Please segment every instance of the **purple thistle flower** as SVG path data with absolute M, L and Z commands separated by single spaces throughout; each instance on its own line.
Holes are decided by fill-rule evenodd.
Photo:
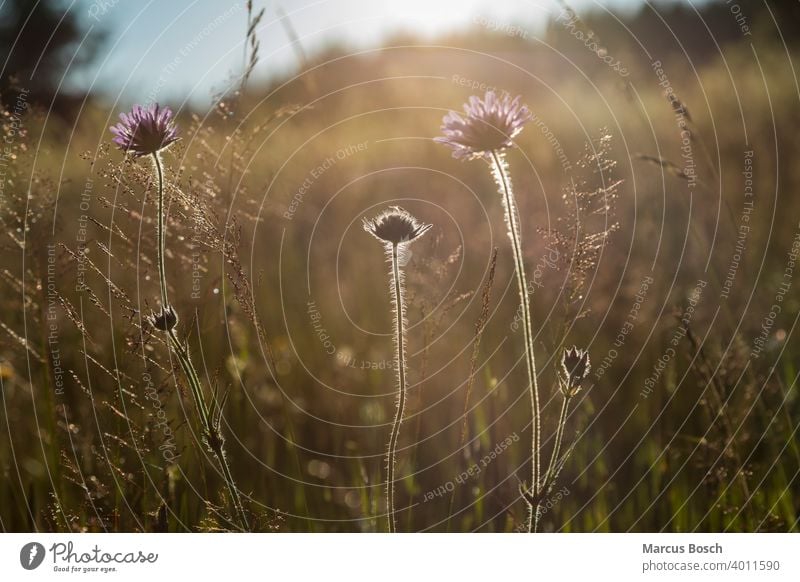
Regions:
M 465 117 L 452 111 L 445 116 L 441 128 L 444 136 L 435 138 L 435 142 L 442 143 L 454 149 L 453 156 L 460 159 L 472 159 L 489 156 L 492 151 L 496 152 L 512 146 L 512 139 L 522 131 L 524 124 L 530 120 L 531 114 L 528 108 L 520 103 L 521 96 L 513 98 L 506 92 L 500 98 L 492 91 L 487 91 L 483 99 L 475 96 L 470 97 L 468 103 L 464 105 Z
M 136 157 L 154 154 L 178 140 L 178 131 L 173 119 L 173 114 L 170 108 L 166 107 L 162 108 L 157 104 L 153 104 L 146 108 L 136 104 L 129 113 L 120 113 L 121 122 L 109 129 L 115 136 L 113 140 L 121 150 L 131 153 Z

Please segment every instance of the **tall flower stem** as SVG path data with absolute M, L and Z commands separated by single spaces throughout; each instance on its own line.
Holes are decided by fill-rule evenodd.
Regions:
M 430 230 L 432 226 L 418 221 L 410 214 L 398 206 L 392 206 L 371 220 L 363 219 L 363 226 L 366 231 L 382 243 L 387 259 L 391 264 L 390 291 L 393 307 L 396 355 L 395 360 L 398 382 L 398 395 L 396 415 L 392 426 L 387 453 L 387 504 L 388 528 L 391 533 L 396 533 L 394 493 L 396 454 L 399 432 L 406 404 L 406 366 L 405 343 L 405 307 L 402 288 L 403 282 L 403 274 L 401 270 L 400 259 L 407 246 Z
M 152 154 L 157 172 L 158 183 L 157 204 L 157 243 L 158 247 L 157 258 L 162 308 L 166 309 L 169 305 L 166 279 L 165 260 L 165 225 L 164 188 L 163 171 L 161 162 L 158 152 Z
M 239 491 L 234 481 L 224 448 L 224 439 L 220 430 L 221 410 L 213 410 L 207 403 L 199 376 L 191 360 L 188 346 L 180 341 L 173 326 L 166 330 L 172 351 L 176 356 L 189 385 L 201 424 L 202 437 L 216 459 L 221 471 L 240 525 L 245 531 L 250 529 Z M 162 165 L 157 152 L 153 154 L 158 180 L 157 205 L 158 209 L 157 228 L 157 243 L 158 247 L 157 258 L 162 308 L 162 314 L 171 307 L 168 298 L 165 263 L 165 225 L 166 219 L 164 205 L 164 185 Z
M 494 179 L 502 197 L 509 237 L 512 245 L 517 283 L 521 303 L 525 349 L 532 413 L 532 470 L 531 489 L 536 497 L 540 492 L 540 453 L 541 431 L 539 394 L 534 353 L 534 345 L 528 288 L 525 272 L 518 215 L 507 163 L 503 153 L 493 149 L 490 153 Z M 536 529 L 535 508 L 531 507 L 529 513 L 528 530 L 533 533 Z
M 387 491 L 389 532 L 396 533 L 396 527 L 394 497 L 394 489 L 396 453 L 400 427 L 403 419 L 406 402 L 406 375 L 404 329 L 404 318 L 405 314 L 401 275 L 399 265 L 398 244 L 391 244 L 392 287 L 393 299 L 396 311 L 395 318 L 395 332 L 396 358 L 398 374 L 398 403 L 395 417 L 392 427 L 388 449 L 387 468 Z

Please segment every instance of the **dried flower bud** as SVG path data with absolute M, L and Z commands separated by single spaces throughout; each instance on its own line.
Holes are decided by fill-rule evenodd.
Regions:
M 562 356 L 561 365 L 562 380 L 561 385 L 562 393 L 567 397 L 573 397 L 579 393 L 582 387 L 583 380 L 587 377 L 591 370 L 591 365 L 589 356 L 587 351 L 574 346 L 565 350 Z
M 175 328 L 179 319 L 176 311 L 169 305 L 162 309 L 158 314 L 153 313 L 145 319 L 154 327 L 162 331 L 169 331 Z
M 364 229 L 382 242 L 397 245 L 411 242 L 425 234 L 433 226 L 419 222 L 410 213 L 397 206 L 392 206 L 373 219 L 363 219 L 363 225 Z

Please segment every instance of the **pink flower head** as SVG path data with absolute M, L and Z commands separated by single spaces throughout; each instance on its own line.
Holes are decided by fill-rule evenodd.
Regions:
M 121 122 L 109 129 L 115 136 L 113 140 L 121 150 L 131 153 L 137 157 L 156 153 L 178 140 L 178 131 L 173 119 L 173 114 L 170 108 L 166 107 L 162 108 L 157 104 L 153 104 L 146 108 L 136 104 L 129 113 L 120 113 Z
M 475 96 L 470 97 L 468 103 L 464 105 L 465 117 L 452 111 L 445 116 L 441 128 L 444 135 L 434 140 L 453 148 L 453 156 L 460 159 L 473 159 L 487 156 L 494 151 L 500 151 L 513 145 L 511 140 L 518 135 L 531 117 L 529 109 L 520 103 L 521 96 L 513 98 L 506 92 L 500 98 L 492 91 L 487 91 L 483 99 Z

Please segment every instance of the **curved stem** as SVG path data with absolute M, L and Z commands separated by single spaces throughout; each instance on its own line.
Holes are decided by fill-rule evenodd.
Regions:
M 210 416 L 210 412 L 207 405 L 199 377 L 191 361 L 188 351 L 178 338 L 174 330 L 170 330 L 168 334 L 173 351 L 177 356 L 182 369 L 187 378 L 195 405 L 197 409 L 204 429 Z
M 526 359 L 532 412 L 532 489 L 537 495 L 540 490 L 539 476 L 540 472 L 540 446 L 541 438 L 539 394 L 534 354 L 534 346 L 528 288 L 525 274 L 520 231 L 517 211 L 507 166 L 503 154 L 492 150 L 491 155 L 494 177 L 503 200 L 506 221 L 513 251 L 516 276 L 520 298 L 522 313 Z M 535 509 L 531 508 L 529 515 L 529 531 L 534 531 L 535 519 Z
M 249 527 L 240 494 L 234 482 L 224 449 L 222 436 L 219 431 L 213 413 L 206 402 L 199 376 L 191 360 L 188 347 L 181 343 L 173 328 L 167 332 L 169 339 L 169 344 L 176 356 L 189 385 L 200 418 L 202 432 L 207 444 L 216 458 L 221 470 L 235 510 L 242 528 L 247 531 Z M 170 307 L 168 296 L 165 263 L 165 225 L 166 219 L 164 205 L 164 182 L 161 161 L 157 153 L 153 153 L 153 157 L 157 172 L 158 182 L 157 207 L 157 258 L 162 311 Z
M 562 444 L 567 417 L 569 398 L 564 396 L 558 422 L 554 446 L 551 456 L 548 469 L 543 478 L 543 490 L 546 490 L 554 476 L 554 472 L 558 461 Z
M 240 525 L 244 531 L 249 531 L 249 525 L 242 501 L 240 493 L 236 485 L 226 457 L 225 451 L 220 439 L 217 446 L 211 445 L 215 456 L 221 468 L 225 482 L 231 496 L 231 500 L 239 517 Z
M 249 530 L 249 526 L 241 497 L 233 478 L 223 445 L 223 439 L 219 431 L 213 415 L 206 402 L 201 383 L 188 351 L 178 338 L 173 330 L 168 331 L 171 346 L 178 359 L 182 369 L 187 379 L 200 419 L 202 429 L 206 443 L 216 458 L 222 472 L 224 480 L 229 491 L 230 497 L 241 526 L 245 531 Z
M 547 471 L 544 475 L 542 481 L 542 492 L 546 493 L 550 487 L 551 482 L 555 477 L 554 473 L 558 462 L 567 418 L 568 406 L 570 399 L 566 396 L 564 396 L 558 422 L 554 446 Z M 539 507 L 534 508 L 534 519 L 530 533 L 534 533 L 538 530 L 539 512 Z M 544 501 L 543 497 L 539 502 Z
M 391 251 L 392 275 L 392 289 L 395 308 L 395 328 L 396 360 L 398 372 L 398 404 L 388 447 L 387 472 L 387 488 L 389 532 L 396 533 L 394 495 L 394 490 L 396 451 L 400 428 L 403 418 L 406 399 L 405 356 L 404 333 L 404 317 L 405 313 L 402 292 L 401 276 L 398 259 L 398 244 L 393 244 Z

